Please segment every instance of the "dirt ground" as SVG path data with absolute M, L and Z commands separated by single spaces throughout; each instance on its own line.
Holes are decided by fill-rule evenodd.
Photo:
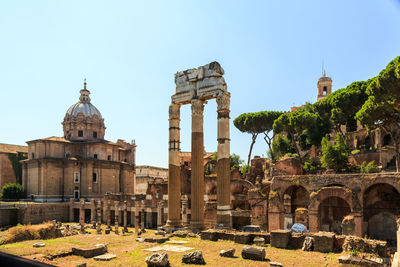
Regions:
M 145 251 L 145 249 L 161 245 L 153 243 L 142 243 L 135 241 L 136 235 L 123 236 L 112 233 L 108 235 L 103 234 L 99 235 L 95 234 L 95 230 L 90 229 L 91 234 L 69 236 L 68 237 L 44 240 L 32 240 L 3 245 L 0 246 L 0 251 L 21 256 L 59 266 L 76 266 L 85 262 L 89 266 L 146 266 L 145 259 L 154 252 Z M 242 247 L 245 245 L 237 244 L 231 241 L 220 240 L 216 242 L 203 240 L 196 238 L 181 238 L 173 237 L 169 240 L 173 240 L 188 241 L 181 246 L 191 247 L 195 249 L 187 251 L 202 250 L 204 258 L 208 266 L 268 266 L 268 261 L 280 262 L 285 266 L 340 266 L 337 259 L 343 254 L 333 253 L 305 252 L 301 250 L 286 250 L 269 247 L 265 247 L 267 261 L 261 262 L 243 259 L 240 255 Z M 109 253 L 116 254 L 116 258 L 110 261 L 102 262 L 84 258 L 79 256 L 70 256 L 48 260 L 43 257 L 47 255 L 53 255 L 70 249 L 73 247 L 84 247 L 98 244 L 107 244 Z M 181 263 L 183 252 L 167 252 L 170 260 L 171 266 L 192 266 Z M 236 258 L 225 258 L 219 256 L 219 250 L 226 249 L 236 248 L 235 254 Z M 38 242 L 44 242 L 47 246 L 40 248 L 33 248 L 33 244 Z M 154 234 L 154 231 L 150 230 L 141 236 L 150 236 Z M 5 235 L 5 232 L 0 233 L 0 238 Z M 128 229 L 134 232 L 134 229 L 130 228 Z

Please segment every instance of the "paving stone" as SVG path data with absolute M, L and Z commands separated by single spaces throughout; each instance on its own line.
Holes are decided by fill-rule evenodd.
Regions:
M 356 256 L 348 255 L 344 255 L 340 257 L 339 256 L 338 262 L 344 264 L 351 264 L 357 266 L 380 267 L 385 265 L 382 262 L 378 262 L 366 259 L 361 258 Z
M 283 265 L 281 263 L 277 262 L 270 262 L 269 265 L 271 267 L 283 267 Z
M 72 251 L 73 255 L 83 256 L 83 257 L 87 258 L 91 258 L 96 256 L 101 255 L 107 252 L 107 246 L 93 246 L 95 247 L 79 248 L 72 248 Z
M 101 261 L 109 261 L 117 257 L 116 256 L 115 254 L 104 254 L 102 255 L 96 256 L 95 255 L 94 260 Z
M 39 247 L 44 247 L 45 245 L 45 243 L 34 243 L 33 246 L 34 247 L 38 248 Z

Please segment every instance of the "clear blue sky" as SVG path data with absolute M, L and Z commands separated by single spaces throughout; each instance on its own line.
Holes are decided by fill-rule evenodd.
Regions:
M 225 70 L 225 77 L 231 96 L 231 119 L 242 113 L 264 110 L 288 110 L 293 104 L 300 105 L 307 101 L 314 102 L 317 94 L 316 83 L 321 74 L 321 66 L 324 61 L 327 74 L 332 77 L 334 89 L 342 88 L 354 81 L 367 79 L 376 75 L 394 58 L 400 54 L 400 0 L 268 1 L 165 1 L 34 1 L 1 1 L 0 6 L 0 100 L 0 142 L 24 145 L 24 141 L 52 136 L 62 136 L 62 120 L 69 106 L 77 102 L 83 79 L 87 78 L 93 104 L 101 111 L 106 123 L 106 139 L 114 141 L 118 138 L 128 140 L 137 139 L 137 163 L 168 167 L 168 106 L 174 90 L 174 72 L 206 64 L 216 59 Z M 217 146 L 217 117 L 215 100 L 211 100 L 205 109 L 205 146 L 207 151 L 215 151 Z M 239 132 L 231 123 L 231 151 L 246 160 L 251 136 Z M 181 111 L 182 147 L 184 151 L 190 151 L 190 106 L 184 106 Z M 253 155 L 266 155 L 266 145 L 261 136 L 257 140 Z

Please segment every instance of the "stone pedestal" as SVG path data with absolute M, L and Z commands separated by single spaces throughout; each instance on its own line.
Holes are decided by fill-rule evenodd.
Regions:
M 116 201 L 115 204 L 115 232 L 114 230 L 115 234 L 119 234 L 119 201 Z
M 191 155 L 192 164 L 191 181 L 191 214 L 190 229 L 202 229 L 204 226 L 204 158 L 203 125 L 203 121 L 204 101 L 196 99 L 192 101 L 192 132 Z
M 177 227 L 181 226 L 180 213 L 180 197 L 181 193 L 180 166 L 179 158 L 180 146 L 180 105 L 176 104 L 171 104 L 169 107 L 169 162 L 168 193 L 168 215 L 167 226 L 172 227 Z
M 218 116 L 218 140 L 217 163 L 217 224 L 218 228 L 232 228 L 232 222 L 230 200 L 230 138 L 229 123 L 230 93 L 227 92 L 217 97 L 218 110 L 217 108 Z

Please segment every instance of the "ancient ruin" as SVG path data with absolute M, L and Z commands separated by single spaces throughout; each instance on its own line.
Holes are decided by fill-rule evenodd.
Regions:
M 203 156 L 204 152 L 203 137 L 203 112 L 206 101 L 210 99 L 216 98 L 218 106 L 218 160 L 217 167 L 218 171 L 217 204 L 217 226 L 231 228 L 230 203 L 229 193 L 230 187 L 230 167 L 229 162 L 230 150 L 229 127 L 229 117 L 230 95 L 227 91 L 227 86 L 223 77 L 224 71 L 218 62 L 213 62 L 195 69 L 191 69 L 179 72 L 175 74 L 176 91 L 172 98 L 172 102 L 169 108 L 169 170 L 168 193 L 168 217 L 167 226 L 176 227 L 182 226 L 180 207 L 181 194 L 180 190 L 181 186 L 179 153 L 180 151 L 180 105 L 191 104 L 192 112 L 192 145 L 191 158 L 192 162 L 191 183 L 191 193 L 190 197 L 191 205 L 191 215 L 189 224 L 192 229 L 202 229 L 204 226 L 204 179 Z

